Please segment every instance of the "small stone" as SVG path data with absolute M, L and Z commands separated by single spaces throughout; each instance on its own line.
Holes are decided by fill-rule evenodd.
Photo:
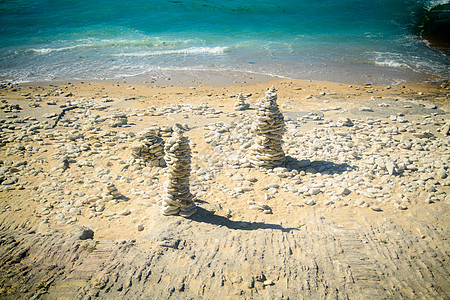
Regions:
M 434 201 L 429 197 L 427 197 L 424 201 L 425 203 L 430 204 L 434 203 Z
M 309 190 L 309 194 L 312 195 L 316 195 L 320 193 L 322 191 L 318 188 L 312 188 Z
M 350 127 L 354 126 L 354 124 L 351 120 L 350 118 L 346 118 L 342 117 L 341 118 L 340 117 L 336 123 L 339 127 L 340 126 Z
M 443 135 L 445 136 L 449 136 L 450 134 L 450 122 L 449 124 L 445 124 L 440 130 Z
M 274 285 L 274 282 L 271 280 L 265 280 L 263 283 L 264 286 L 269 286 Z
M 448 178 L 447 177 L 447 173 L 445 169 L 439 169 L 437 172 L 437 176 L 442 179 Z
M 361 199 L 357 199 L 356 201 L 355 199 L 355 205 L 361 206 L 365 204 L 365 201 Z
M 379 212 L 383 210 L 378 206 L 374 205 L 375 206 L 371 206 L 371 209 L 374 211 Z
M 392 175 L 395 173 L 397 173 L 398 169 L 397 165 L 392 160 L 388 160 L 386 163 L 386 168 L 389 174 Z
M 138 224 L 136 228 L 137 228 L 138 231 L 143 231 L 144 229 L 144 225 L 140 224 Z
M 342 187 L 343 188 L 339 188 L 337 191 L 337 194 L 340 195 L 345 195 L 345 196 L 350 194 L 351 192 L 348 188 Z
M 122 126 L 127 124 L 128 120 L 126 115 L 124 114 L 116 114 L 109 117 L 110 121 L 109 125 L 112 127 L 117 127 Z
M 313 199 L 303 199 L 304 203 L 307 205 L 312 206 L 316 204 L 316 201 Z
M 400 210 L 406 210 L 407 208 L 408 207 L 402 204 L 401 204 L 396 207 Z
M 180 240 L 172 239 L 165 239 L 163 240 L 158 242 L 157 244 L 162 247 L 177 249 L 180 242 Z
M 120 210 L 119 215 L 126 216 L 127 216 L 131 214 L 131 211 L 127 209 L 121 211 Z
M 59 171 L 64 172 L 69 166 L 69 161 L 68 157 L 64 156 L 56 161 L 53 165 L 52 171 Z

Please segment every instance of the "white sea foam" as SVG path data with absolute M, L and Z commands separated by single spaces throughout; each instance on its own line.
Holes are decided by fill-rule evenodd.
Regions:
M 49 48 L 33 49 L 29 49 L 29 51 L 34 52 L 40 54 L 48 54 L 52 52 L 57 52 L 70 50 L 75 49 L 81 47 L 78 45 L 76 46 L 72 46 L 56 48 Z
M 376 65 L 383 66 L 392 67 L 394 68 L 409 67 L 404 61 L 404 60 L 400 54 L 387 52 L 373 52 L 371 56 L 373 57 L 373 61 Z
M 430 9 L 436 6 L 443 4 L 446 4 L 450 1 L 446 0 L 431 0 L 430 2 L 426 4 L 426 8 L 429 9 Z
M 211 54 L 216 55 L 223 54 L 230 48 L 226 47 L 222 47 L 216 46 L 218 47 L 193 47 L 181 49 L 168 50 L 158 51 L 150 51 L 130 53 L 113 54 L 112 56 L 120 56 L 118 57 L 127 56 L 133 57 L 156 56 L 170 55 L 179 54 L 185 55 L 206 54 Z
M 409 67 L 406 64 L 398 62 L 394 60 L 385 60 L 383 61 L 375 61 L 375 64 L 381 66 L 385 66 L 397 68 L 402 67 Z
M 112 39 L 100 40 L 82 39 L 77 41 L 78 43 L 71 46 L 39 48 L 34 48 L 26 50 L 39 54 L 48 54 L 54 52 L 58 52 L 74 50 L 93 49 L 110 48 L 114 49 L 115 48 L 131 49 L 136 48 L 155 48 L 175 46 L 190 44 L 193 40 L 166 40 L 156 37 L 154 38 L 148 38 L 135 40 L 121 39 Z M 217 48 L 221 48 L 219 47 L 215 47 L 211 49 Z

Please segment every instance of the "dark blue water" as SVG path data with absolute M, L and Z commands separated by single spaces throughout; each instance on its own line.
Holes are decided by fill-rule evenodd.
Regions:
M 225 72 L 237 70 L 302 79 L 316 79 L 345 82 L 374 81 L 392 83 L 419 78 L 423 73 L 449 77 L 449 58 L 427 46 L 419 37 L 417 29 L 424 8 L 443 1 L 405 0 L 318 0 L 314 1 L 296 0 L 274 1 L 212 0 L 158 0 L 111 1 L 107 0 L 55 1 L 18 0 L 14 1 L 0 1 L 0 81 L 32 81 L 112 78 L 141 74 L 161 74 L 175 70 L 217 70 Z

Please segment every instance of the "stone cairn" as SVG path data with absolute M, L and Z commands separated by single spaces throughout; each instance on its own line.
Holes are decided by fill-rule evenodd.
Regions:
M 237 100 L 234 106 L 234 108 L 236 111 L 240 111 L 245 110 L 249 108 L 249 104 L 245 102 L 246 99 L 240 92 L 237 97 Z
M 116 127 L 124 125 L 126 125 L 128 120 L 126 114 L 119 113 L 110 116 L 110 120 L 109 125 L 112 127 Z
M 106 185 L 105 189 L 106 189 L 105 193 L 103 195 L 103 200 L 108 201 L 112 201 L 116 200 L 116 201 L 122 197 L 121 193 L 118 190 L 114 183 L 110 182 L 109 181 Z
M 256 118 L 252 125 L 252 130 L 256 135 L 255 144 L 250 148 L 249 159 L 250 163 L 256 166 L 266 168 L 273 168 L 279 166 L 285 162 L 285 154 L 282 148 L 282 140 L 285 129 L 284 118 L 276 103 L 277 95 L 274 86 L 268 92 L 267 90 L 265 97 L 261 99 L 257 105 Z
M 137 140 L 130 145 L 132 158 L 135 162 L 141 160 L 142 162 L 151 166 L 160 167 L 165 167 L 164 154 L 164 141 L 161 136 L 160 132 L 159 127 L 153 126 L 143 131 L 138 133 Z
M 183 136 L 182 131 L 176 124 L 173 128 L 173 132 L 172 136 L 165 144 L 165 159 L 168 170 L 168 180 L 165 184 L 165 189 L 166 193 L 163 197 L 161 211 L 163 215 L 176 215 L 178 214 L 183 217 L 191 217 L 197 210 L 197 209 L 194 203 L 194 196 L 191 194 L 189 184 L 189 179 L 191 168 L 191 153 L 188 138 Z

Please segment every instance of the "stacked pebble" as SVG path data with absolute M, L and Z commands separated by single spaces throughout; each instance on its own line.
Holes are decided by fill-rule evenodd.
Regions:
M 274 87 L 272 87 L 260 101 L 257 105 L 256 118 L 252 125 L 252 130 L 256 135 L 255 143 L 250 150 L 249 156 L 249 160 L 253 165 L 265 168 L 273 168 L 279 166 L 285 162 L 285 154 L 282 148 L 282 140 L 285 129 L 284 118 L 276 103 L 277 95 Z
M 235 102 L 234 108 L 236 111 L 240 111 L 245 110 L 249 108 L 249 104 L 244 102 L 246 98 L 240 93 L 239 92 L 237 99 L 236 104 Z
M 106 192 L 104 193 L 103 198 L 105 201 L 109 201 L 121 198 L 122 196 L 118 190 L 114 183 L 110 182 L 109 181 L 106 185 Z
M 197 210 L 197 209 L 193 201 L 194 197 L 190 192 L 189 179 L 191 168 L 191 153 L 188 138 L 183 136 L 182 131 L 176 124 L 173 128 L 173 136 L 165 143 L 165 159 L 168 169 L 168 180 L 165 184 L 166 193 L 163 198 L 161 211 L 163 215 L 174 215 L 178 214 L 184 217 L 191 217 Z
M 132 143 L 130 147 L 131 149 L 131 154 L 133 159 L 140 159 L 144 162 L 156 167 L 161 166 L 162 168 L 165 164 L 164 157 L 164 142 L 159 131 L 159 127 L 154 126 L 143 131 L 138 133 L 137 140 Z
M 160 132 L 162 137 L 170 137 L 172 134 L 172 127 L 168 126 L 170 125 L 165 125 L 160 128 Z
M 128 120 L 127 121 L 127 116 L 124 114 L 115 114 L 111 116 L 110 115 L 110 120 L 111 118 L 109 125 L 112 127 L 116 127 L 124 125 L 126 125 Z

